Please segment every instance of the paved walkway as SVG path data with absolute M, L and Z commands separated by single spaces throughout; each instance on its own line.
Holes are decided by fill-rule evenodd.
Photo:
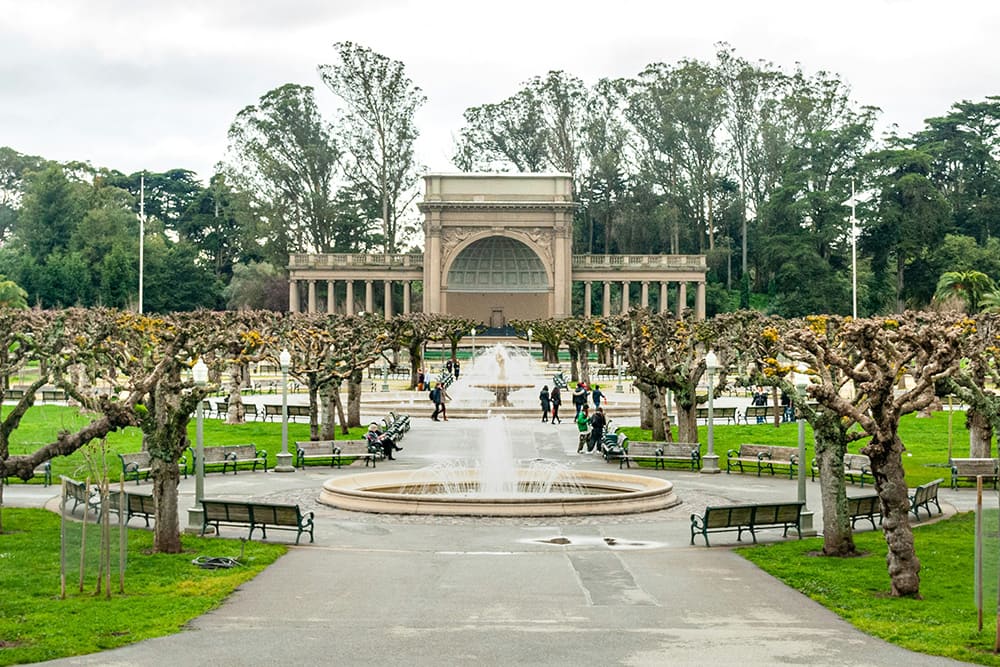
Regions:
M 671 478 L 683 504 L 653 514 L 565 519 L 480 519 L 360 515 L 318 505 L 316 498 L 323 479 L 359 471 L 315 468 L 293 473 L 208 475 L 206 495 L 294 500 L 316 511 L 316 544 L 297 547 L 213 611 L 177 634 L 90 656 L 54 661 L 58 665 L 204 665 L 208 666 L 313 664 L 406 665 L 768 665 L 779 663 L 822 665 L 942 665 L 954 662 L 912 653 L 858 632 L 835 615 L 778 582 L 724 547 L 689 546 L 689 515 L 711 503 L 795 498 L 795 481 L 748 476 L 704 475 L 681 471 L 639 472 Z M 440 423 L 417 417 L 394 467 L 422 467 L 446 459 L 469 456 L 483 437 L 483 421 L 456 420 Z M 575 467 L 609 469 L 597 456 L 576 455 L 576 431 L 570 422 L 557 426 L 524 420 L 508 422 L 516 458 L 550 458 Z M 8 486 L 7 505 L 42 505 L 51 495 L 51 489 Z M 975 494 L 966 488 L 959 494 L 943 493 L 950 509 L 972 503 Z M 808 483 L 809 506 L 819 508 L 818 484 Z M 190 506 L 193 482 L 183 482 L 181 507 Z M 712 543 L 735 545 L 735 535 L 724 534 Z M 223 535 L 239 536 L 239 529 L 223 529 Z M 770 530 L 762 541 L 782 539 Z

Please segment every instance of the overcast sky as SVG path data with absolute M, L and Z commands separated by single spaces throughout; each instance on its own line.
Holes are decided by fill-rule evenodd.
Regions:
M 0 0 L 0 146 L 61 161 L 80 160 L 126 172 L 188 168 L 207 178 L 226 150 L 226 132 L 238 111 L 278 85 L 291 82 L 315 87 L 321 105 L 332 105 L 332 96 L 316 75 L 316 65 L 333 61 L 332 43 L 349 39 L 401 62 L 429 99 L 419 114 L 418 158 L 432 171 L 451 171 L 450 156 L 465 108 L 504 99 L 529 78 L 558 68 L 578 76 L 589 86 L 602 77 L 634 76 L 651 62 L 673 63 L 682 58 L 712 59 L 717 41 L 727 41 L 747 60 L 767 59 L 790 71 L 798 61 L 808 73 L 824 70 L 837 73 L 853 87 L 855 101 L 881 107 L 883 124 L 896 123 L 904 133 L 919 129 L 924 118 L 944 114 L 955 101 L 1000 94 L 1000 3 L 988 0 L 841 0 L 834 2 L 767 0 L 703 0 L 689 3 L 664 0 L 515 0 L 480 2 L 473 0 L 160 0 Z

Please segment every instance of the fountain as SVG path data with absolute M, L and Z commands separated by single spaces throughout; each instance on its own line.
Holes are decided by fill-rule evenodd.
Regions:
M 508 364 L 514 357 L 512 350 L 501 344 L 497 344 L 485 353 L 479 355 L 472 360 L 472 366 L 467 372 L 468 386 L 481 389 L 485 389 L 493 393 L 495 398 L 490 407 L 514 407 L 509 398 L 511 392 L 520 389 L 535 387 L 535 382 L 524 382 L 531 374 L 530 357 L 525 357 L 524 363 L 518 363 L 518 377 L 523 379 L 518 382 L 511 382 L 508 376 Z
M 554 462 L 536 460 L 519 465 L 513 455 L 505 418 L 492 416 L 485 421 L 477 459 L 470 461 L 449 461 L 415 471 L 374 472 L 333 478 L 324 483 L 319 502 L 343 509 L 376 513 L 486 516 L 565 516 L 633 513 L 664 509 L 679 504 L 671 483 L 661 478 L 610 472 L 574 471 Z

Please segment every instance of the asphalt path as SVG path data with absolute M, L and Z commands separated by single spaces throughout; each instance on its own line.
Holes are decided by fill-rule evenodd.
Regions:
M 711 548 L 690 545 L 690 514 L 714 503 L 796 499 L 795 481 L 746 475 L 706 475 L 678 470 L 633 472 L 672 480 L 682 505 L 653 513 L 611 517 L 517 519 L 367 515 L 330 508 L 316 502 L 323 480 L 365 470 L 352 467 L 339 470 L 319 467 L 292 473 L 213 474 L 206 477 L 206 496 L 297 502 L 316 512 L 316 544 L 298 546 L 215 609 L 176 634 L 93 655 L 54 661 L 47 664 L 124 666 L 341 664 L 350 665 L 763 665 L 944 665 L 954 661 L 912 653 L 861 633 L 829 611 L 757 569 L 728 548 L 738 544 L 735 534 L 716 535 Z M 417 416 L 395 463 L 378 466 L 415 469 L 449 460 L 478 458 L 478 447 L 507 431 L 515 459 L 550 459 L 578 469 L 619 470 L 594 455 L 576 455 L 576 428 L 569 422 L 555 426 L 527 420 L 509 420 L 503 427 L 481 420 L 453 420 L 438 423 Z M 6 489 L 7 506 L 52 506 L 53 489 L 15 485 Z M 975 493 L 966 488 L 958 493 L 942 490 L 946 513 L 971 506 Z M 819 510 L 819 484 L 807 483 L 809 507 Z M 181 485 L 181 508 L 192 504 L 193 480 Z M 781 541 L 780 531 L 765 531 L 760 541 Z M 294 541 L 287 533 L 271 532 L 272 541 Z M 222 536 L 238 537 L 243 531 L 229 527 Z

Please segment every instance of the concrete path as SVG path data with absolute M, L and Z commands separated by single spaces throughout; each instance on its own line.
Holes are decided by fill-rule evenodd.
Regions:
M 204 665 L 209 666 L 314 664 L 385 665 L 771 665 L 779 663 L 823 665 L 940 665 L 954 662 L 908 652 L 858 632 L 838 617 L 755 568 L 725 546 L 736 544 L 735 535 L 719 535 L 712 548 L 690 547 L 689 515 L 711 503 L 796 498 L 796 484 L 789 480 L 720 474 L 712 477 L 683 471 L 643 472 L 673 479 L 683 505 L 653 514 L 571 519 L 480 519 L 359 515 L 322 506 L 315 502 L 323 479 L 359 470 L 314 468 L 294 473 L 208 475 L 206 496 L 266 498 L 299 502 L 316 512 L 316 544 L 298 547 L 236 593 L 218 609 L 195 620 L 179 634 L 93 655 L 51 662 L 58 665 Z M 483 421 L 461 420 L 437 423 L 417 417 L 394 467 L 421 467 L 450 458 L 470 456 L 483 435 Z M 558 426 L 521 420 L 508 422 L 516 458 L 547 458 L 582 468 L 609 469 L 597 456 L 576 455 L 576 430 L 569 422 Z M 34 487 L 7 487 L 7 505 L 41 505 L 53 493 Z M 968 506 L 976 494 L 967 488 L 960 493 L 942 492 L 953 505 Z M 818 484 L 808 483 L 809 507 L 818 509 Z M 183 483 L 181 507 L 191 504 L 192 480 Z M 781 539 L 779 532 L 770 531 L 763 541 Z M 236 537 L 242 531 L 230 528 L 222 535 Z M 288 533 L 275 533 L 273 539 L 286 540 Z

